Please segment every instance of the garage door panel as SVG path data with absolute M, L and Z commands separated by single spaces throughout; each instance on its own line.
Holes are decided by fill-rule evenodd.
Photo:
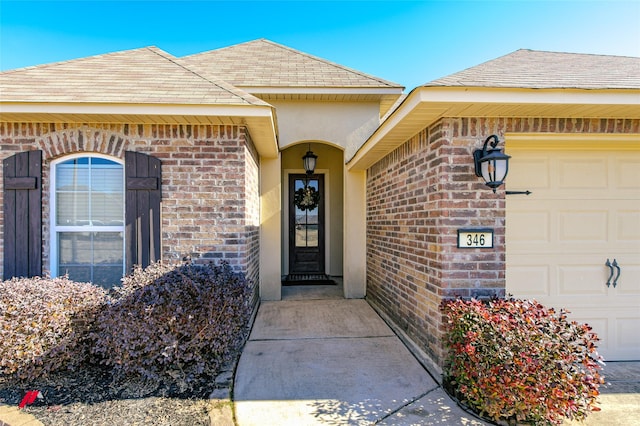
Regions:
M 579 263 L 575 264 L 568 264 L 558 265 L 557 270 L 558 296 L 577 296 L 582 297 L 586 296 L 603 297 L 607 295 L 607 290 L 606 281 L 608 276 L 606 271 L 601 265 L 586 265 Z
M 630 255 L 628 256 L 620 256 L 615 258 L 620 268 L 620 273 L 615 290 L 617 295 L 628 297 L 634 295 L 640 297 L 640 260 L 637 259 L 637 256 Z M 640 312 L 640 303 L 638 303 L 637 308 Z
M 546 158 L 538 152 L 509 148 L 509 152 L 512 156 L 506 185 L 515 190 L 529 189 L 544 199 L 611 199 L 619 198 L 636 200 L 640 198 L 640 153 L 634 151 L 616 152 L 555 152 Z
M 517 297 L 532 298 L 549 307 L 569 309 L 571 319 L 589 324 L 600 337 L 599 352 L 608 360 L 625 360 L 640 359 L 640 138 L 616 150 L 607 146 L 607 136 L 603 135 L 599 150 L 593 145 L 585 151 L 579 141 L 572 150 L 568 143 L 565 150 L 559 148 L 542 152 L 536 143 L 507 150 L 512 157 L 508 179 L 509 189 L 529 189 L 534 192 L 529 196 L 508 196 L 506 203 L 506 262 L 507 292 Z M 605 264 L 607 259 L 616 261 L 621 270 L 616 287 L 612 285 L 616 275 Z
M 634 244 L 638 250 L 637 253 L 640 253 L 640 210 L 617 210 L 615 213 L 615 235 L 617 240 L 622 241 L 631 241 L 639 244 Z
M 509 175 L 508 183 L 515 188 L 517 187 L 541 190 L 547 190 L 551 188 L 550 161 L 547 157 L 529 157 L 521 159 L 511 159 L 510 170 L 515 170 L 514 167 L 517 167 L 519 171 L 515 176 Z M 515 165 L 514 161 L 518 162 Z
M 640 334 L 638 331 L 638 323 L 640 320 L 640 313 L 635 315 L 619 316 L 615 323 L 615 343 L 616 347 L 623 351 L 632 351 L 640 346 Z M 640 353 L 636 353 L 636 359 L 640 359 Z
M 605 264 L 606 258 L 602 260 L 600 256 L 578 254 L 572 257 L 562 256 L 566 253 L 560 252 L 552 256 L 547 253 L 515 255 L 507 253 L 507 262 L 509 266 L 506 272 L 506 278 L 508 285 L 507 291 L 515 295 L 529 298 L 556 297 L 562 307 L 566 308 L 573 305 L 596 306 L 606 297 L 611 290 L 607 287 L 606 283 L 609 276 L 609 270 Z
M 567 317 L 571 320 L 574 320 L 581 323 L 585 323 L 592 327 L 592 331 L 596 333 L 600 339 L 597 345 L 599 354 L 603 355 L 606 360 L 619 360 L 623 359 L 632 360 L 636 360 L 640 359 L 640 352 L 637 351 L 640 346 L 640 333 L 637 332 L 640 316 L 628 309 L 620 309 L 614 314 L 601 309 L 590 309 L 574 308 Z
M 507 272 L 509 276 L 507 279 L 510 284 L 508 291 L 523 297 L 530 298 L 545 296 L 549 296 L 549 266 L 544 264 L 520 266 L 512 268 Z
M 634 155 L 631 153 L 631 158 L 620 158 L 616 159 L 613 169 L 614 169 L 615 184 L 618 188 L 623 189 L 640 190 L 640 159 L 638 155 Z
M 580 190 L 581 189 L 591 191 L 599 189 L 606 189 L 608 186 L 608 163 L 606 158 L 586 158 L 578 159 L 574 157 L 566 157 L 562 158 L 558 158 L 558 183 L 557 187 L 560 189 Z
M 589 241 L 604 244 L 608 241 L 608 210 L 562 210 L 557 213 L 558 226 L 559 234 L 558 238 L 559 242 L 564 243 L 579 242 L 583 243 Z
M 550 213 L 547 211 L 515 210 L 509 217 L 509 223 L 514 225 L 507 227 L 507 232 L 510 233 L 509 242 L 530 244 L 541 243 L 545 244 L 549 243 L 551 239 L 550 234 Z

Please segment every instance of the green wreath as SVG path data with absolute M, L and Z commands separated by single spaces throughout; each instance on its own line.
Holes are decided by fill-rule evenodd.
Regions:
M 314 187 L 308 186 L 303 187 L 305 188 L 300 188 L 294 192 L 294 203 L 297 208 L 303 211 L 308 210 L 310 211 L 315 209 L 319 204 L 320 198 L 320 194 Z

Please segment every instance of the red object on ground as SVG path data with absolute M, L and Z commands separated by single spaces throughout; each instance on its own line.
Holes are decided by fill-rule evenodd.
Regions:
M 31 390 L 33 391 L 28 391 L 21 401 L 18 406 L 22 409 L 23 408 L 27 405 L 29 405 L 33 403 L 36 399 L 40 391 L 36 390 Z

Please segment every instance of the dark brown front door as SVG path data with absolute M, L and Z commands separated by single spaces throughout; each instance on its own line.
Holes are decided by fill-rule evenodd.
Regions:
M 325 273 L 324 238 L 324 175 L 314 175 L 310 176 L 299 174 L 289 176 L 289 274 L 321 274 Z

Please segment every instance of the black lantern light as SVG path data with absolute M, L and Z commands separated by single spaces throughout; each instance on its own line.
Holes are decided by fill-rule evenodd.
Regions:
M 485 180 L 486 185 L 490 187 L 495 194 L 497 188 L 503 184 L 508 172 L 508 163 L 511 156 L 502 153 L 501 149 L 495 148 L 499 142 L 497 135 L 491 135 L 485 140 L 482 150 L 478 149 L 473 153 L 476 176 L 481 177 Z M 491 144 L 491 149 L 487 150 L 487 144 Z
M 309 144 L 309 149 L 306 154 L 302 157 L 303 163 L 304 168 L 308 176 L 314 174 L 316 163 L 318 156 L 314 154 L 311 150 Z

